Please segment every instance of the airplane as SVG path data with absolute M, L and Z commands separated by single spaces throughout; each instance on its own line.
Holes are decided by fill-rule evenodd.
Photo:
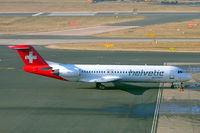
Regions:
M 17 50 L 22 59 L 25 64 L 23 68 L 26 72 L 37 74 L 58 79 L 65 81 L 84 82 L 96 83 L 96 87 L 100 89 L 105 89 L 105 85 L 102 83 L 115 82 L 140 82 L 161 83 L 172 83 L 171 87 L 173 88 L 175 83 L 181 82 L 181 83 L 192 79 L 191 74 L 186 73 L 180 68 L 175 66 L 149 65 L 99 65 L 71 64 L 64 64 L 48 61 L 43 59 L 39 54 L 32 46 L 28 45 L 19 45 L 15 46 L 7 46 L 12 49 Z

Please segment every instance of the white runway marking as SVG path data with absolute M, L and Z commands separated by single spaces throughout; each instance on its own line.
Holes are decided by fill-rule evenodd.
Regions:
M 162 95 L 162 91 L 164 83 L 160 83 L 159 88 L 157 99 L 156 108 L 155 107 L 154 117 L 151 130 L 151 133 L 156 133 L 157 129 L 157 125 L 159 113 L 160 106 Z
M 90 13 L 91 12 L 86 13 L 88 12 L 84 13 L 67 13 L 57 12 L 53 12 L 47 15 L 48 16 L 94 16 L 98 13 L 94 12 L 92 12 Z
M 38 16 L 44 13 L 41 12 L 39 13 L 34 14 L 31 16 Z

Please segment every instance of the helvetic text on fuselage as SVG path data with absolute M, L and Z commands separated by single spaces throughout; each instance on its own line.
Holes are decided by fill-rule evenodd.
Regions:
M 157 70 L 151 71 L 146 71 L 142 70 L 138 71 L 130 70 L 129 72 L 129 76 L 150 76 L 163 77 L 164 75 L 164 71 Z

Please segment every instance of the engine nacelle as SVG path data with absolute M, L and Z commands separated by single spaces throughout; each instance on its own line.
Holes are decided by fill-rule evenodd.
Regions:
M 60 77 L 61 76 L 72 77 L 78 77 L 79 76 L 79 72 L 77 71 L 62 71 L 64 72 L 59 72 Z
M 59 70 L 60 69 L 56 69 L 52 71 L 53 74 L 59 76 L 60 75 Z
M 79 74 L 80 76 L 79 70 L 75 68 L 76 69 L 68 70 L 70 69 L 65 69 L 65 71 L 59 71 L 59 76 L 66 78 L 67 80 L 76 81 L 79 79 Z
M 80 76 L 79 69 L 80 68 L 75 67 L 77 66 L 71 65 L 67 65 L 55 63 L 51 63 L 52 71 L 53 74 L 61 77 L 67 80 L 72 81 L 78 81 L 79 79 L 79 74 Z

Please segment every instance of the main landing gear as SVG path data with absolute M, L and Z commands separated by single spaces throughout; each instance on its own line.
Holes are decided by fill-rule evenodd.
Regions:
M 100 83 L 96 83 L 96 88 L 98 88 L 102 90 L 106 89 L 105 88 L 105 86 Z

